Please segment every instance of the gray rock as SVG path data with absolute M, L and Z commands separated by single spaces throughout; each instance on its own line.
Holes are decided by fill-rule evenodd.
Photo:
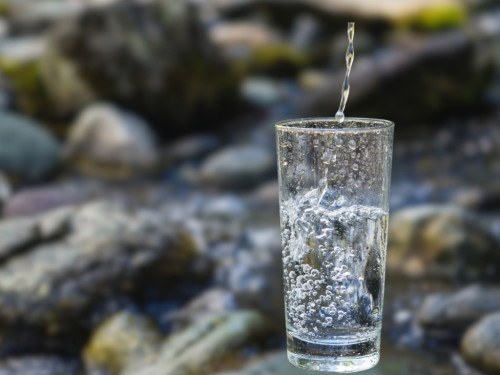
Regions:
M 165 157 L 173 163 L 176 163 L 186 161 L 194 161 L 214 151 L 219 146 L 219 141 L 215 136 L 207 134 L 200 134 L 198 135 L 191 136 L 179 140 L 167 147 L 165 151 Z
M 148 125 L 140 118 L 134 115 L 107 104 L 97 104 L 91 106 L 83 111 L 70 130 L 65 149 L 67 160 L 75 166 L 79 171 L 92 176 L 121 178 L 141 174 L 152 170 L 158 161 L 158 156 L 155 144 L 155 138 Z
M 469 329 L 466 333 L 461 342 L 461 352 L 467 362 L 487 374 L 495 375 L 500 373 L 500 311 L 485 317 Z
M 428 118 L 457 109 L 474 106 L 482 102 L 480 95 L 491 81 L 493 60 L 485 58 L 481 65 L 476 64 L 475 41 L 461 31 L 457 30 L 438 34 L 425 40 L 418 38 L 397 43 L 387 49 L 382 53 L 378 53 L 358 59 L 351 75 L 351 87 L 355 87 L 349 98 L 349 107 L 351 112 L 366 117 L 383 117 L 387 113 L 391 113 L 391 120 L 397 122 L 414 122 L 416 118 Z M 337 92 L 342 83 L 345 74 L 343 70 L 323 79 L 321 86 L 312 92 L 298 96 L 294 103 L 298 117 L 331 116 L 331 98 L 339 96 Z M 477 38 L 484 41 L 485 36 L 483 31 L 478 30 Z M 421 92 L 433 92 L 433 100 Z M 404 96 L 396 89 L 405 85 Z M 461 64 L 452 64 L 461 60 Z M 445 82 L 445 85 L 435 84 Z
M 243 58 L 248 57 L 258 48 L 266 45 L 279 43 L 282 39 L 278 32 L 266 25 L 254 22 L 236 21 L 231 22 L 220 22 L 210 29 L 210 38 L 228 57 L 241 60 Z
M 233 292 L 237 297 L 239 305 L 260 310 L 264 312 L 277 321 L 282 320 L 283 298 L 281 264 L 281 239 L 278 227 L 271 228 L 247 230 L 237 244 L 229 248 L 229 252 L 222 252 L 214 255 L 216 267 L 216 284 Z
M 258 360 L 250 364 L 239 371 L 219 373 L 217 375 L 292 375 L 304 375 L 306 372 L 295 367 L 290 364 L 285 353 L 283 351 L 278 353 L 274 353 L 263 359 Z M 316 372 L 307 372 L 307 374 L 320 374 Z
M 224 313 L 201 319 L 184 329 L 162 340 L 161 335 L 151 324 L 147 318 L 129 313 L 120 313 L 110 318 L 97 329 L 85 351 L 85 361 L 87 368 L 94 373 L 107 372 L 112 375 L 188 375 L 206 372 L 206 368 L 216 368 L 227 358 L 233 358 L 245 347 L 261 341 L 272 329 L 267 320 L 260 314 L 249 311 L 238 311 L 229 313 Z
M 139 362 L 146 362 L 154 359 L 161 344 L 162 336 L 161 334 L 149 319 L 143 316 L 124 311 L 111 316 L 98 327 L 97 327 L 92 336 L 84 351 L 84 358 L 87 371 L 93 372 L 104 371 L 112 375 L 118 375 L 128 368 L 132 367 Z
M 419 323 L 426 328 L 443 330 L 457 332 L 463 332 L 470 325 L 489 313 L 500 311 L 500 288 L 475 285 L 466 288 L 456 293 L 450 295 L 436 294 L 427 297 L 419 311 L 417 318 Z
M 5 203 L 2 214 L 4 218 L 25 217 L 35 215 L 55 209 L 60 207 L 79 203 L 83 201 L 83 194 L 81 185 L 77 186 L 56 186 L 48 186 L 28 188 L 15 192 Z
M 187 1 L 160 0 L 146 3 L 120 1 L 107 7 L 96 7 L 89 10 L 75 20 L 59 25 L 51 34 L 47 51 L 42 61 L 43 70 L 42 79 L 53 102 L 54 108 L 59 114 L 70 113 L 80 109 L 85 100 L 65 101 L 65 97 L 72 99 L 74 93 L 70 89 L 75 88 L 77 98 L 85 97 L 82 85 L 98 97 L 111 101 L 149 118 L 158 119 L 158 130 L 170 136 L 174 133 L 185 132 L 191 128 L 206 129 L 208 122 L 221 114 L 229 114 L 238 108 L 237 79 L 222 59 Z M 66 74 L 63 86 L 58 76 Z
M 60 147 L 55 139 L 38 124 L 34 121 L 25 117 L 16 114 L 5 112 L 0 112 L 0 168 L 4 173 L 23 179 L 31 181 L 40 179 L 45 177 L 57 167 L 60 161 Z
M 220 314 L 228 312 L 236 309 L 238 305 L 236 297 L 233 293 L 227 290 L 214 288 L 216 289 L 210 289 L 195 298 L 182 308 L 164 316 L 163 320 L 166 322 L 173 322 L 175 325 L 175 329 L 179 329 L 179 327 L 185 327 L 198 321 Z
M 1 205 L 10 197 L 11 193 L 11 187 L 9 183 L 6 178 L 0 170 L 0 205 Z
M 0 362 L 0 375 L 76 375 L 80 374 L 78 363 L 75 361 L 69 361 L 54 357 L 21 357 L 10 359 Z
M 151 365 L 143 365 L 124 371 L 121 375 L 189 375 L 207 371 L 207 369 L 216 367 L 222 363 L 224 358 L 233 357 L 247 345 L 260 341 L 265 335 L 269 333 L 270 327 L 267 321 L 262 315 L 249 311 L 238 311 L 219 315 L 200 321 L 180 332 L 171 336 L 164 342 L 156 360 Z
M 414 276 L 431 275 L 448 278 L 453 277 L 464 279 L 496 278 L 499 274 L 500 254 L 497 250 L 499 245 L 492 235 L 480 224 L 475 216 L 461 208 L 454 206 L 427 205 L 407 208 L 397 212 L 391 216 L 389 231 L 388 257 L 387 264 L 391 269 Z
M 11 323 L 18 322 L 23 329 L 41 331 L 55 337 L 70 332 L 76 337 L 77 328 L 88 329 L 84 318 L 105 301 L 133 292 L 135 283 L 147 276 L 161 275 L 165 278 L 184 273 L 197 251 L 192 240 L 186 232 L 170 223 L 162 216 L 155 212 L 143 210 L 129 211 L 116 204 L 97 202 L 78 207 L 65 208 L 31 219 L 25 219 L 23 233 L 16 224 L 20 222 L 6 221 L 0 223 L 0 231 L 10 235 L 2 236 L 4 242 L 2 249 L 4 256 L 0 265 L 0 310 L 1 330 L 5 339 L 20 335 L 19 326 L 15 328 Z
M 11 25 L 13 32 L 20 33 L 33 33 L 42 31 L 52 24 L 67 18 L 72 18 L 83 11 L 83 7 L 77 3 L 69 1 L 47 0 L 22 0 L 20 1 L 8 1 L 7 8 L 7 17 Z
M 0 59 L 11 63 L 14 62 L 18 64 L 26 63 L 38 60 L 42 54 L 46 46 L 46 41 L 43 37 L 37 36 L 25 36 L 23 37 L 19 37 L 2 40 L 0 38 Z
M 209 157 L 201 167 L 200 176 L 200 182 L 209 186 L 224 189 L 250 189 L 254 187 L 274 173 L 276 168 L 274 155 L 270 150 L 256 146 L 246 145 L 241 146 L 233 146 L 222 150 Z

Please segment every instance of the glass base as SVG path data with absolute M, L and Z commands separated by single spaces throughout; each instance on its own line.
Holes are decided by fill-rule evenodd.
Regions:
M 367 370 L 377 365 L 380 355 L 380 337 L 377 337 L 362 341 L 356 340 L 338 339 L 326 342 L 311 342 L 288 335 L 288 358 L 290 363 L 295 366 L 304 370 L 347 373 L 362 371 Z

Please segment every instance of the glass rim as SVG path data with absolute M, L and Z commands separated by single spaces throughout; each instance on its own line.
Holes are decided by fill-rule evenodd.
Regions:
M 301 118 L 278 121 L 275 125 L 276 129 L 281 130 L 299 132 L 357 132 L 376 131 L 392 129 L 395 127 L 395 123 L 389 120 L 373 118 L 347 117 L 343 120 L 353 122 L 370 124 L 377 123 L 373 126 L 359 127 L 348 127 L 332 128 L 320 127 L 316 128 L 303 126 L 300 125 L 315 122 L 327 122 L 340 123 L 335 117 L 317 117 L 319 118 L 310 117 L 308 118 Z

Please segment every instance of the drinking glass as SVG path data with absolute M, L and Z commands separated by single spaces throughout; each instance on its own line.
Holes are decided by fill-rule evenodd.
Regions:
M 279 174 L 281 222 L 288 357 L 292 365 L 309 370 L 343 372 L 361 371 L 375 366 L 379 361 L 382 313 L 385 277 L 389 193 L 391 173 L 394 123 L 386 120 L 354 118 L 346 118 L 342 123 L 332 118 L 285 120 L 276 124 Z

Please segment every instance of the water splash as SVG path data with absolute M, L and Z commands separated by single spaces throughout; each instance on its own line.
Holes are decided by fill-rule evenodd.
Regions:
M 340 104 L 339 109 L 336 114 L 336 120 L 342 123 L 344 120 L 344 113 L 350 89 L 349 79 L 352 66 L 354 58 L 354 45 L 353 43 L 355 27 L 355 22 L 349 22 L 347 34 L 348 34 L 349 43 L 346 54 L 346 64 L 347 68 L 342 90 L 341 100 Z

